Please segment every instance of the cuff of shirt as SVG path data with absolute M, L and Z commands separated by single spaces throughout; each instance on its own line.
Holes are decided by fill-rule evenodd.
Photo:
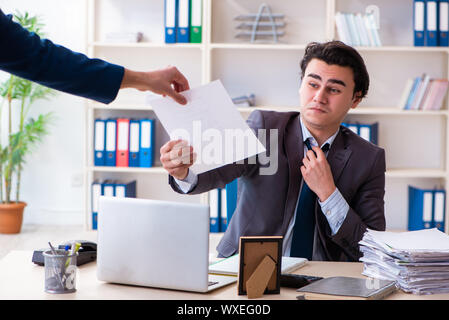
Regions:
M 333 194 L 330 196 L 323 202 L 318 201 L 320 205 L 323 212 L 327 219 L 332 232 L 332 236 L 336 234 L 343 223 L 349 210 L 349 205 L 343 197 L 337 187 Z
M 190 170 L 189 169 L 188 174 L 183 180 L 179 180 L 175 178 L 174 179 L 179 188 L 185 193 L 187 193 L 191 191 L 196 185 L 198 181 L 198 177 L 195 173 Z

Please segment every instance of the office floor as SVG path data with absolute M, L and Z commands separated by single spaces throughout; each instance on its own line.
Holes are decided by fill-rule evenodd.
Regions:
M 23 225 L 21 233 L 12 235 L 6 234 L 0 234 L 0 260 L 12 250 L 33 250 L 41 248 L 48 248 L 48 242 L 50 241 L 53 245 L 57 245 L 72 240 L 87 240 L 97 242 L 97 231 L 87 231 L 82 225 L 66 226 L 56 226 L 34 225 Z M 216 247 L 223 234 L 221 233 L 217 233 L 213 234 L 210 234 L 210 241 L 209 245 L 210 259 L 213 262 L 216 258 Z

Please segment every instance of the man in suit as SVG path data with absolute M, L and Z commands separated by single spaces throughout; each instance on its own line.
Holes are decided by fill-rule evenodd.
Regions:
M 5 15 L 0 9 L 0 69 L 7 72 L 57 90 L 98 101 L 106 104 L 112 102 L 116 97 L 121 88 L 133 88 L 143 91 L 151 91 L 155 93 L 170 97 L 182 104 L 186 104 L 186 98 L 178 92 L 189 89 L 188 80 L 174 67 L 168 67 L 163 69 L 146 72 L 133 71 L 118 65 L 98 59 L 91 59 L 80 53 L 74 52 L 62 46 L 54 44 L 49 39 L 41 39 L 37 34 L 29 32 L 19 24 L 13 21 L 10 15 Z
M 277 161 L 277 171 L 272 175 L 261 174 L 263 165 L 259 155 L 256 163 L 247 160 L 244 164 L 233 163 L 195 176 L 189 169 L 195 158 L 194 150 L 181 141 L 170 141 L 161 148 L 161 162 L 170 175 L 169 181 L 173 189 L 180 193 L 197 194 L 223 187 L 238 177 L 238 199 L 236 209 L 225 234 L 217 247 L 219 256 L 226 257 L 238 252 L 239 236 L 284 235 L 283 256 L 299 256 L 314 260 L 343 261 L 357 261 L 361 255 L 358 244 L 367 228 L 375 230 L 385 230 L 384 204 L 385 182 L 385 151 L 340 125 L 349 110 L 356 107 L 368 92 L 369 78 L 363 59 L 356 50 L 338 41 L 323 43 L 310 43 L 301 62 L 300 112 L 253 111 L 247 122 L 257 135 L 260 129 L 277 130 L 276 150 L 278 156 L 269 161 Z M 267 150 L 273 150 L 268 136 L 265 143 Z M 186 156 L 191 161 L 184 161 Z

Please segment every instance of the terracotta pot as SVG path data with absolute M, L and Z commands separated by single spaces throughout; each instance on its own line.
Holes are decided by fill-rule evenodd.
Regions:
M 1 203 L 0 206 L 0 233 L 7 234 L 11 234 L 20 233 L 23 219 L 23 213 L 24 209 L 27 204 L 25 202 L 21 202 L 17 203 L 13 202 L 9 204 Z

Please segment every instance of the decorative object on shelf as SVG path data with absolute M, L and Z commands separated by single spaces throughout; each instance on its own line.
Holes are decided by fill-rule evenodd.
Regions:
M 366 7 L 366 13 L 362 15 L 361 13 L 347 13 L 337 12 L 335 15 L 335 21 L 339 38 L 340 40 L 348 45 L 357 46 L 378 47 L 382 45 L 379 35 L 379 8 L 374 5 Z
M 278 43 L 278 38 L 285 35 L 285 31 L 279 31 L 276 29 L 285 27 L 285 21 L 276 22 L 275 20 L 284 18 L 284 14 L 272 14 L 270 7 L 265 3 L 260 5 L 258 14 L 252 14 L 240 15 L 234 18 L 234 20 L 243 21 L 235 28 L 244 30 L 237 33 L 236 38 L 244 38 L 246 41 L 249 37 L 251 43 L 258 41 L 271 42 Z M 267 14 L 263 14 L 264 10 L 267 10 Z M 268 40 L 272 36 L 272 41 Z
M 0 94 L 7 103 L 8 109 L 9 124 L 6 141 L 6 145 L 0 145 L 0 233 L 19 233 L 21 230 L 24 209 L 27 204 L 20 201 L 20 190 L 21 174 L 25 161 L 26 155 L 30 153 L 36 145 L 48 132 L 47 129 L 50 122 L 52 114 L 50 113 L 37 115 L 37 118 L 30 118 L 26 119 L 30 110 L 31 106 L 36 100 L 48 98 L 53 92 L 52 90 L 27 80 L 11 75 L 6 81 L 0 84 Z M 19 12 L 14 15 L 14 19 L 24 27 L 30 31 L 42 36 L 42 29 L 43 25 L 36 16 L 31 16 L 26 12 L 23 14 Z M 12 132 L 12 114 L 18 114 L 18 123 L 13 126 L 18 128 L 16 132 Z M 15 194 L 15 200 L 11 199 L 13 176 L 16 182 Z M 17 113 L 13 111 L 14 101 L 17 101 L 20 109 Z
M 240 107 L 244 107 L 255 106 L 255 95 L 253 94 L 247 94 L 249 95 L 245 95 L 234 98 L 232 98 L 233 103 L 237 106 Z
M 449 86 L 449 81 L 446 79 L 433 79 L 425 73 L 421 76 L 416 77 L 413 79 L 408 79 L 401 97 L 399 104 L 399 108 L 405 110 L 441 110 L 443 105 L 444 98 Z
M 143 39 L 143 33 L 141 32 L 110 32 L 105 34 L 105 41 L 109 43 L 137 43 L 142 41 Z

